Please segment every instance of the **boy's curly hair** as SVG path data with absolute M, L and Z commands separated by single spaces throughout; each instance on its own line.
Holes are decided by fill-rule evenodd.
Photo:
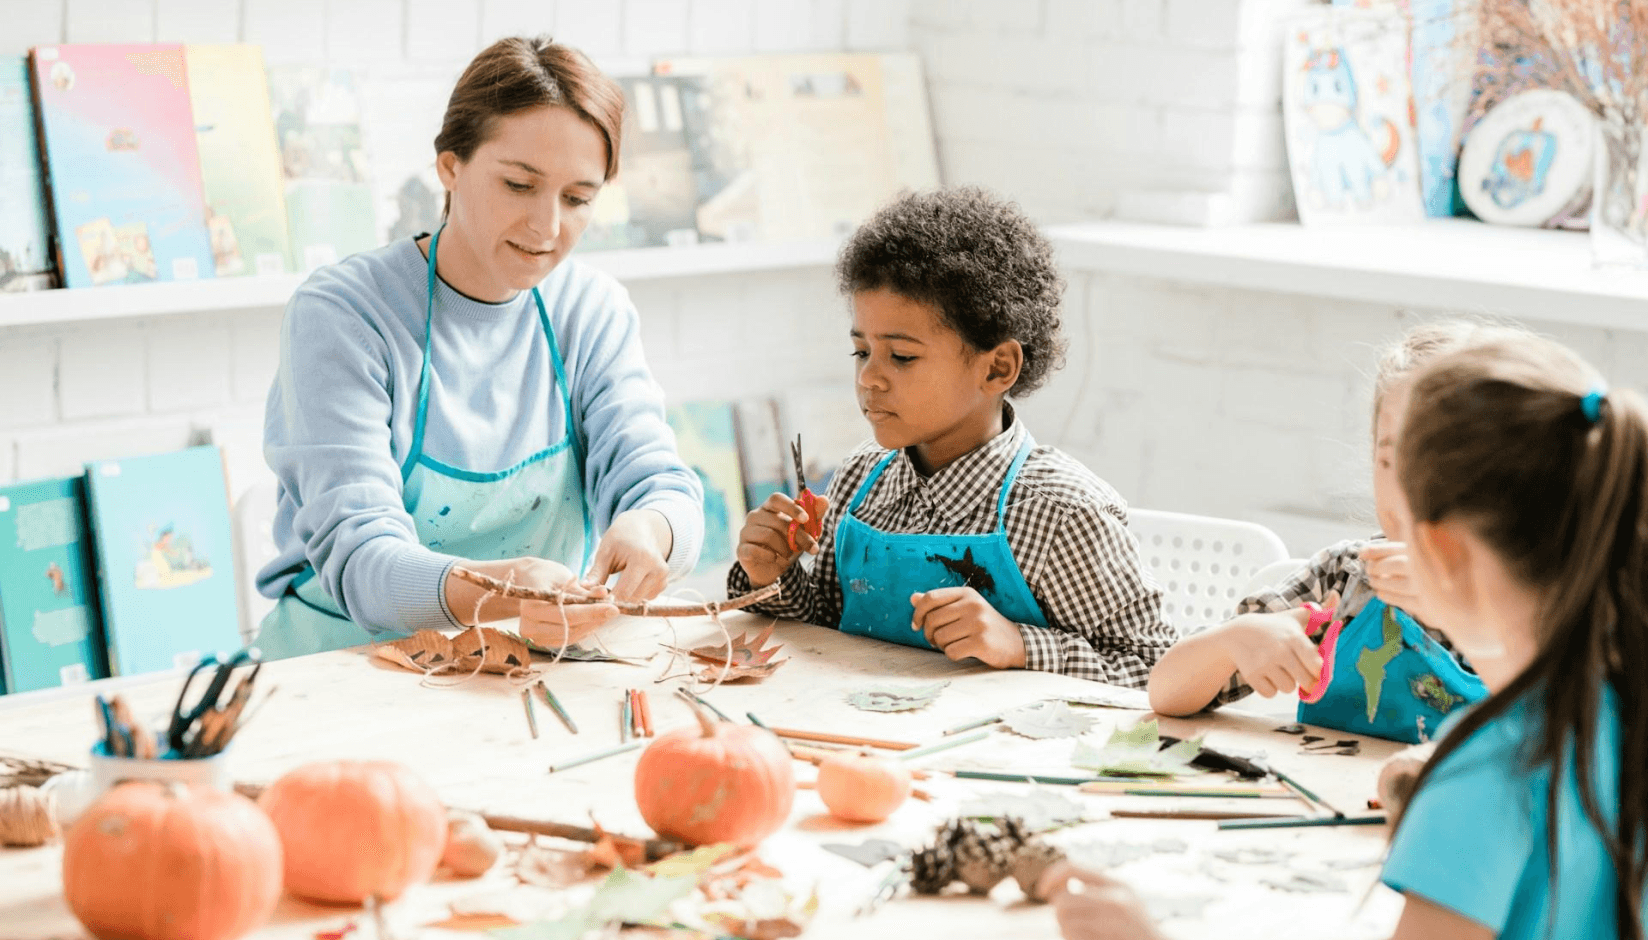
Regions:
M 1017 206 L 978 187 L 961 186 L 916 193 L 904 192 L 855 231 L 844 246 L 836 267 L 838 289 L 848 295 L 882 288 L 939 309 L 943 322 L 957 332 L 974 350 L 987 351 L 1010 339 L 1020 342 L 1024 358 L 1020 376 L 1009 394 L 1016 398 L 1034 392 L 1062 362 L 1067 343 L 1062 336 L 1059 307 L 1065 283 L 1054 262 L 1051 245 Z

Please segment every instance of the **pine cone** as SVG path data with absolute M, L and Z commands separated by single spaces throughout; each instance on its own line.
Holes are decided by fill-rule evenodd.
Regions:
M 913 853 L 909 862 L 910 882 L 913 891 L 922 894 L 939 894 L 955 880 L 957 873 L 954 852 L 942 837 L 934 846 L 918 850 Z
M 1012 875 L 1026 896 L 1035 901 L 1046 902 L 1046 898 L 1036 892 L 1036 888 L 1044 873 L 1054 864 L 1065 859 L 1065 854 L 1061 849 L 1039 840 L 1032 840 L 1020 848 L 1011 866 Z
M 1015 819 L 1004 820 L 999 824 L 982 823 L 974 820 L 964 819 L 951 824 L 950 838 L 954 849 L 958 877 L 976 893 L 987 893 L 1008 876 L 1013 860 L 1025 841 L 1025 834 Z

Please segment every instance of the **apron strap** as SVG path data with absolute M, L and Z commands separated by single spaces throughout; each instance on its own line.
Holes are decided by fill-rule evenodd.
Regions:
M 1032 449 L 1032 442 L 1027 432 L 1026 433 L 1002 484 L 998 498 L 997 514 L 998 518 L 998 532 L 1005 532 L 1005 511 L 1009 493 L 1021 469 Z
M 439 238 L 445 226 L 444 222 L 432 237 L 427 261 L 426 304 L 426 318 L 418 392 L 418 401 L 412 441 L 406 458 L 401 467 L 401 477 L 404 485 L 421 454 L 427 419 L 429 387 L 432 368 L 432 322 L 437 272 L 437 257 Z
M 851 516 L 862 503 L 876 482 L 899 452 L 895 450 L 888 453 L 873 469 L 863 482 L 845 511 L 845 516 Z
M 570 398 L 570 390 L 562 355 L 538 287 L 534 286 L 532 292 L 543 332 L 547 340 L 558 390 L 563 403 L 565 432 L 571 443 L 579 475 L 581 490 L 585 489 L 585 467 L 586 455 L 578 422 Z M 593 554 L 594 538 L 593 523 L 586 491 L 585 498 L 580 501 L 583 527 L 583 558 L 579 574 L 587 573 Z

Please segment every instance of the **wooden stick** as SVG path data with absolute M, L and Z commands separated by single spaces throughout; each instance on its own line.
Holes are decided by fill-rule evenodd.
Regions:
M 679 843 L 655 839 L 644 840 L 606 831 L 598 833 L 592 828 L 561 823 L 553 821 L 477 813 L 488 826 L 495 830 L 550 836 L 594 844 L 604 837 L 643 844 L 647 860 L 656 860 L 681 851 L 686 848 Z M 237 783 L 234 791 L 254 801 L 267 789 L 263 784 Z
M 773 727 L 769 729 L 780 737 L 816 742 L 874 747 L 888 750 L 903 751 L 914 750 L 919 746 L 909 742 L 892 741 L 795 729 Z
M 509 583 L 454 564 L 450 570 L 451 574 L 460 579 L 483 588 L 498 596 L 543 601 L 567 606 L 597 604 L 611 604 L 627 615 L 646 617 L 677 617 L 710 616 L 723 612 L 738 610 L 778 596 L 780 589 L 780 581 L 736 598 L 699 604 L 670 604 L 656 605 L 649 602 L 622 602 L 606 597 L 597 598 L 555 590 L 544 590 Z

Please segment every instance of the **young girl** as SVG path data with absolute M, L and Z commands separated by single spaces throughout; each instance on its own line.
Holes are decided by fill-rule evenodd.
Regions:
M 1648 654 L 1648 409 L 1634 392 L 1608 392 L 1589 367 L 1565 349 L 1547 341 L 1523 338 L 1459 351 L 1427 368 L 1416 381 L 1397 458 L 1402 483 L 1393 508 L 1397 530 L 1409 545 L 1414 586 L 1432 620 L 1474 664 L 1492 695 L 1461 718 L 1438 744 L 1397 827 L 1381 879 L 1407 897 L 1397 939 L 1563 938 L 1643 938 L 1643 890 L 1648 857 L 1648 690 L 1635 670 Z M 1100 889 L 1068 893 L 1069 868 L 1049 873 L 1067 938 L 1154 936 L 1130 891 L 1091 872 L 1075 875 Z
M 735 595 L 782 580 L 781 597 L 757 608 L 763 612 L 944 652 L 951 659 L 975 658 L 995 667 L 1040 669 L 1138 688 L 1176 634 L 1160 615 L 1161 591 L 1141 565 L 1120 496 L 1075 460 L 1050 447 L 1038 447 L 1007 401 L 1038 389 L 1062 358 L 1058 305 L 1063 285 L 1048 243 L 1019 209 L 976 188 L 952 188 L 901 197 L 856 231 L 838 260 L 838 284 L 851 300 L 858 403 L 875 436 L 844 460 L 821 507 L 824 536 L 816 542 L 799 529 L 792 544 L 789 522 L 808 518 L 791 498 L 777 493 L 747 516 L 728 588 Z M 796 563 L 804 551 L 818 555 L 810 569 Z
M 1300 689 L 1299 720 L 1320 726 L 1415 743 L 1432 738 L 1448 713 L 1487 694 L 1478 678 L 1454 660 L 1441 635 L 1420 625 L 1425 617 L 1412 590 L 1405 545 L 1378 539 L 1340 542 L 1319 552 L 1308 565 L 1276 589 L 1261 591 L 1238 604 L 1236 617 L 1222 625 L 1197 631 L 1164 655 L 1148 681 L 1152 707 L 1160 714 L 1180 716 L 1233 702 L 1254 691 L 1268 696 Z M 1392 458 L 1414 371 L 1439 356 L 1477 342 L 1526 335 L 1517 330 L 1458 321 L 1445 321 L 1416 327 L 1382 357 L 1375 379 L 1373 490 L 1380 525 L 1388 535 L 1396 489 Z

